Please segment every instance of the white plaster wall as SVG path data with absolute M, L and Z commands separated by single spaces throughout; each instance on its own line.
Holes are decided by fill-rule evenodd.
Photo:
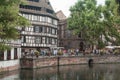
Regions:
M 4 60 L 7 60 L 7 51 L 5 51 L 4 54 Z
M 21 48 L 18 48 L 17 50 L 18 58 L 21 58 Z
M 16 60 L 12 60 L 4 61 L 0 61 L 0 68 L 3 68 L 12 66 L 20 64 L 20 60 L 18 59 Z
M 14 59 L 14 48 L 12 48 L 11 51 L 11 59 Z

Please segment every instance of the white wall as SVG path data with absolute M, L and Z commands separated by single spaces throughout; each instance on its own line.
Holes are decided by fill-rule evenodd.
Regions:
M 18 48 L 17 50 L 18 58 L 21 58 L 21 48 Z
M 11 59 L 14 59 L 14 48 L 12 48 L 11 51 Z
M 4 61 L 0 61 L 0 68 L 3 68 L 13 66 L 20 64 L 20 60 L 16 59 L 18 60 L 12 60 Z

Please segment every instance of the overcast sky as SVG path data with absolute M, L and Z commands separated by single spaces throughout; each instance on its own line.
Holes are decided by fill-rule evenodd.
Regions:
M 76 0 L 50 0 L 50 2 L 52 6 L 55 11 L 56 12 L 60 10 L 62 10 L 64 14 L 68 17 L 70 13 L 69 10 L 70 6 L 74 5 L 76 1 L 77 3 L 77 0 Z M 99 5 L 100 4 L 103 4 L 104 2 L 104 0 L 98 0 Z

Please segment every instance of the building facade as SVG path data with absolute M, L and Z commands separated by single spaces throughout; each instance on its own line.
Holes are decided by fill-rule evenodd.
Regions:
M 32 50 L 38 50 L 38 51 L 42 49 L 51 49 L 53 47 L 57 47 L 57 30 L 58 20 L 55 14 L 49 1 L 50 0 L 27 0 L 27 1 L 26 5 L 20 5 L 19 12 L 20 10 L 20 15 L 21 15 L 30 21 L 31 25 L 27 27 L 22 27 L 24 28 L 20 29 L 21 33 L 21 39 L 13 41 L 8 41 L 7 45 L 10 45 L 12 49 L 1 52 L 3 51 L 0 52 L 0 72 L 2 71 L 6 71 L 18 69 L 20 68 L 20 59 L 22 55 L 22 53 L 29 52 Z
M 5 45 L 7 45 L 11 46 L 11 49 L 5 51 L 1 51 L 0 54 L 0 72 L 4 71 L 8 71 L 18 69 L 20 68 L 20 64 L 19 61 L 20 63 L 19 59 L 21 58 L 21 40 L 14 40 L 16 41 L 13 40 L 11 41 L 7 41 L 9 42 Z
M 60 47 L 64 47 L 66 49 L 80 49 L 82 52 L 85 48 L 85 43 L 83 39 L 82 38 L 82 34 L 76 35 L 73 34 L 72 30 L 69 30 L 67 27 L 67 18 L 62 11 L 58 11 L 56 14 L 56 16 L 57 16 L 59 20 L 58 25 L 58 46 Z
M 53 47 L 57 47 L 57 30 L 58 20 L 50 3 L 49 0 L 27 0 L 27 4 L 25 5 L 20 5 L 20 11 L 21 15 L 30 21 L 31 25 L 31 26 L 23 28 L 22 27 L 21 36 L 21 40 L 22 42 L 21 46 L 23 54 L 25 52 L 30 52 L 32 50 L 36 50 L 40 51 L 42 49 L 49 49 Z

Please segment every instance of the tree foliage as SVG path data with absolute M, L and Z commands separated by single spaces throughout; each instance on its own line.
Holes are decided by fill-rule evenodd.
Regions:
M 23 0 L 0 0 L 0 50 L 4 50 L 10 46 L 6 45 L 6 42 L 7 44 L 9 40 L 14 40 L 18 39 L 19 35 L 20 37 L 20 32 L 18 31 L 18 27 L 22 26 L 20 27 L 22 27 L 29 24 L 28 19 L 27 21 L 24 17 L 20 16 L 19 11 L 19 5 L 23 3 L 25 1 Z
M 95 0 L 78 0 L 78 1 L 75 5 L 70 8 L 71 14 L 69 18 L 68 19 L 68 29 L 73 30 L 75 34 L 80 34 L 78 33 L 82 32 L 83 36 L 84 39 L 88 42 L 93 45 L 98 45 L 99 48 L 101 48 L 105 46 L 108 42 L 112 43 L 114 45 L 119 45 L 120 43 L 120 33 L 117 31 L 120 29 L 119 25 L 120 27 L 120 17 L 118 11 L 118 5 L 115 0 L 105 0 L 105 5 L 97 5 L 97 1 Z

